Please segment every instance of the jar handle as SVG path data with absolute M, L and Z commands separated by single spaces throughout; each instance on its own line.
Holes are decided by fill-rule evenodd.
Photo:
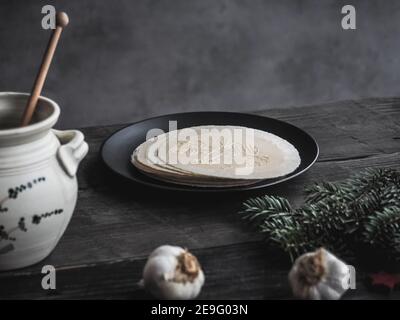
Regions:
M 81 131 L 75 130 L 68 130 L 62 131 L 53 129 L 54 133 L 60 141 L 61 145 L 58 150 L 57 155 L 58 159 L 66 173 L 71 177 L 75 177 L 80 161 L 85 157 L 88 152 L 88 144 L 84 140 L 84 136 Z

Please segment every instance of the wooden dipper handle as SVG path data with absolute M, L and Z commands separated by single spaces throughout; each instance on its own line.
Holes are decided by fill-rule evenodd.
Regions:
M 46 50 L 38 73 L 35 80 L 31 93 L 24 111 L 21 126 L 25 126 L 29 124 L 31 120 L 33 115 L 47 75 L 48 71 L 56 49 L 59 40 L 63 29 L 68 25 L 69 21 L 67 14 L 63 12 L 58 12 L 56 18 L 56 28 L 53 32 L 50 39 Z

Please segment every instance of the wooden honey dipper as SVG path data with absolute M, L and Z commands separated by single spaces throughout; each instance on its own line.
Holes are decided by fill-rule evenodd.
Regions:
M 40 68 L 37 75 L 26 106 L 24 112 L 21 124 L 21 126 L 25 126 L 29 124 L 31 120 L 33 115 L 45 81 L 52 60 L 59 40 L 62 32 L 64 28 L 68 25 L 69 21 L 68 15 L 63 12 L 58 12 L 56 16 L 56 27 L 53 32 L 50 39 L 46 50 L 44 54 Z

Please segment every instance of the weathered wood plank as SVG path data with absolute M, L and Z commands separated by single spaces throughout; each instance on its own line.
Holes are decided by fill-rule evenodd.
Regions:
M 325 162 L 318 163 L 307 173 L 284 184 L 261 191 L 222 196 L 204 195 L 187 195 L 179 198 L 176 194 L 157 192 L 157 200 L 153 199 L 155 190 L 147 189 L 135 185 L 118 182 L 122 185 L 115 184 L 108 181 L 109 185 L 102 188 L 81 190 L 77 209 L 65 234 L 59 244 L 50 257 L 37 266 L 31 267 L 25 270 L 35 272 L 44 264 L 51 264 L 56 266 L 75 265 L 121 259 L 128 259 L 146 256 L 149 252 L 159 245 L 167 243 L 181 245 L 192 249 L 205 248 L 211 246 L 222 246 L 260 240 L 260 236 L 243 226 L 236 213 L 241 207 L 241 202 L 249 197 L 259 194 L 274 194 L 288 197 L 296 206 L 303 202 L 303 187 L 317 181 L 342 179 L 363 168 L 380 166 L 400 168 L 399 153 L 389 155 L 375 156 L 347 161 Z
M 195 250 L 194 253 L 199 259 L 206 275 L 206 282 L 198 299 L 238 299 L 242 300 L 259 299 L 291 299 L 292 295 L 287 279 L 291 264 L 287 257 L 281 253 L 268 248 L 265 243 L 257 242 Z M 53 292 L 46 291 L 41 288 L 41 280 L 43 275 L 38 272 L 32 275 L 20 272 L 11 277 L 5 277 L 0 274 L 0 280 L 2 284 L 0 288 L 0 299 L 18 299 L 28 297 L 35 299 L 145 299 L 151 297 L 138 286 L 137 282 L 141 279 L 141 275 L 146 259 L 128 259 L 92 265 L 82 265 L 78 267 L 66 267 L 57 269 L 57 290 Z M 372 292 L 365 287 L 365 274 L 357 269 L 357 289 L 349 291 L 343 298 L 348 299 L 371 298 L 400 298 L 400 292 L 396 291 L 389 295 L 384 295 Z
M 369 110 L 375 113 L 379 113 L 382 115 L 386 116 L 388 121 L 392 121 L 400 125 L 400 98 L 392 97 L 394 98 L 375 98 L 356 101 L 358 104 L 363 106 Z
M 396 152 L 400 150 L 400 144 L 397 138 L 400 133 L 400 127 L 393 121 L 389 120 L 387 116 L 375 113 L 356 103 L 347 102 L 343 104 L 337 103 L 313 107 L 301 108 L 295 108 L 288 110 L 268 110 L 260 114 L 273 117 L 287 121 L 305 130 L 313 136 L 317 141 L 320 147 L 320 161 L 361 157 L 376 154 Z

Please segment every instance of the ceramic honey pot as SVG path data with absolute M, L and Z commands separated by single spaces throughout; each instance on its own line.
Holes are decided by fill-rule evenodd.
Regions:
M 52 129 L 57 121 L 60 114 L 60 109 L 56 102 L 40 96 L 36 109 L 35 114 L 29 125 L 20 128 L 19 123 L 29 94 L 6 92 L 0 94 L 0 270 L 9 270 L 29 266 L 42 260 L 50 254 L 57 244 L 64 232 L 71 218 L 76 204 L 78 189 L 76 174 L 80 162 L 88 152 L 88 146 L 82 133 L 76 130 L 61 131 Z

